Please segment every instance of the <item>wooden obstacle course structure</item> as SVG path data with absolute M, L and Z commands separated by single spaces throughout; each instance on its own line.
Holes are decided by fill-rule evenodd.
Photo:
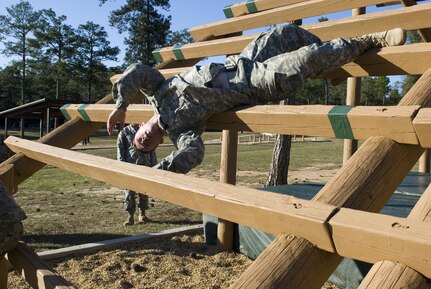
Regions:
M 352 124 L 353 112 L 357 111 L 358 126 L 353 126 L 352 130 L 364 131 L 377 122 L 370 120 L 372 115 L 377 118 L 394 111 L 400 114 L 387 118 L 403 122 L 409 129 L 408 138 L 391 138 L 405 126 L 398 124 L 388 133 L 388 127 L 372 127 L 379 133 L 354 133 L 354 137 L 367 139 L 360 149 L 312 201 L 306 201 L 248 189 L 226 185 L 216 185 L 211 182 L 161 171 L 149 173 L 149 169 L 69 152 L 59 148 L 69 148 L 103 125 L 112 106 L 106 105 L 110 100 L 110 95 L 100 101 L 101 106 L 89 106 L 84 109 L 88 118 L 84 122 L 81 105 L 70 106 L 66 110 L 73 119 L 41 139 L 38 144 L 12 138 L 6 141 L 18 153 L 1 165 L 3 179 L 8 180 L 8 188 L 14 188 L 48 162 L 73 172 L 87 166 L 86 175 L 108 182 L 118 181 L 112 169 L 121 173 L 127 184 L 119 181 L 115 185 L 137 190 L 144 183 L 156 197 L 184 206 L 219 216 L 228 221 L 233 221 L 281 234 L 234 284 L 231 288 L 319 288 L 341 260 L 340 254 L 372 262 L 391 260 L 408 266 L 418 285 L 411 285 L 408 278 L 400 278 L 398 284 L 419 289 L 424 279 L 423 274 L 429 277 L 431 257 L 423 252 L 429 252 L 429 224 L 424 222 L 429 211 L 430 196 L 426 193 L 415 208 L 411 220 L 375 215 L 364 211 L 378 212 L 430 143 L 426 109 L 431 103 L 430 43 L 423 43 L 370 51 L 361 56 L 354 64 L 349 64 L 325 76 L 330 78 L 401 74 L 424 74 L 397 107 L 387 107 L 371 112 L 373 108 L 356 107 L 343 116 Z M 163 60 L 159 67 L 166 78 L 184 70 L 204 57 L 237 53 L 257 35 L 225 37 L 221 36 L 261 26 L 299 19 L 362 6 L 379 4 L 385 1 L 349 1 L 295 0 L 287 1 L 255 0 L 256 9 L 246 12 L 232 12 L 235 17 L 191 30 L 192 35 L 198 42 L 182 46 L 179 54 L 173 54 L 173 48 L 165 48 L 157 51 Z M 327 122 L 329 107 L 281 107 L 259 107 L 221 114 L 210 119 L 208 126 L 224 129 L 224 139 L 229 139 L 223 144 L 221 182 L 235 184 L 237 130 L 280 133 L 319 134 L 319 125 L 323 135 L 334 134 L 334 128 Z M 351 37 L 401 26 L 407 29 L 421 29 L 421 35 L 427 35 L 431 13 L 431 2 L 419 5 L 302 26 L 325 40 L 341 36 Z M 152 114 L 148 106 L 131 105 L 128 110 L 129 121 L 140 122 Z M 385 280 L 392 276 L 373 268 L 373 279 L 380 279 L 378 283 L 369 282 L 364 288 L 391 288 Z M 296 119 L 314 119 L 316 123 L 314 128 L 289 127 Z M 383 226 L 379 231 L 365 223 L 354 224 L 358 216 L 363 220 L 368 218 Z M 229 248 L 229 229 L 219 232 L 227 238 L 220 241 L 224 248 Z M 391 253 L 382 249 L 389 235 L 394 246 Z M 353 241 L 345 238 L 347 231 L 351 237 L 361 235 L 370 237 Z M 405 232 L 407 226 L 416 234 L 410 240 Z M 27 254 L 18 252 L 16 260 L 25 259 Z M 415 1 L 400 1 L 406 6 L 411 6 Z M 238 11 L 242 9 L 251 3 L 238 4 Z M 407 248 L 404 254 L 398 253 L 399 247 Z M 297 117 L 295 109 L 306 111 Z M 222 122 L 227 116 L 235 122 Z M 222 227 L 229 228 L 231 222 L 225 222 Z M 258 2 L 269 4 L 264 9 Z M 29 266 L 28 270 L 37 270 L 36 266 Z M 359 256 L 353 252 L 361 247 Z M 97 168 L 98 161 L 105 165 Z M 317 108 L 320 113 L 312 113 Z

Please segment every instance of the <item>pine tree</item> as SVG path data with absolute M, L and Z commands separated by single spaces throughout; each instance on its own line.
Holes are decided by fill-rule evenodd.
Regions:
M 77 50 L 74 59 L 74 66 L 80 74 L 81 80 L 86 86 L 86 93 L 88 102 L 93 101 L 93 89 L 99 80 L 98 76 L 99 73 L 104 73 L 108 70 L 102 61 L 112 60 L 116 62 L 119 51 L 119 47 L 111 47 L 110 43 L 107 39 L 107 34 L 104 28 L 101 26 L 92 22 L 86 22 L 88 23 L 79 25 L 77 32 Z
M 25 103 L 27 98 L 26 93 L 27 84 L 26 75 L 28 56 L 31 51 L 31 48 L 28 44 L 31 34 L 39 24 L 40 12 L 34 11 L 32 5 L 27 1 L 22 1 L 17 4 L 6 8 L 8 15 L 0 15 L 0 35 L 7 40 L 4 42 L 5 48 L 2 53 L 7 56 L 11 56 L 16 55 L 20 57 L 21 61 L 21 104 Z
M 139 62 L 147 64 L 155 64 L 151 53 L 154 49 L 166 44 L 171 22 L 171 17 L 162 15 L 157 9 L 161 9 L 167 11 L 170 7 L 169 0 L 127 0 L 126 4 L 118 9 L 111 12 L 110 17 L 110 24 L 117 29 L 119 33 L 127 32 L 128 34 L 125 39 L 126 48 L 125 61 L 128 64 Z M 100 3 L 103 4 L 107 0 L 101 0 Z

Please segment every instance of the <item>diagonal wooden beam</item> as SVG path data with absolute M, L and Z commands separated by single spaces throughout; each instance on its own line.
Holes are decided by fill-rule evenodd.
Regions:
M 7 254 L 7 258 L 14 268 L 19 271 L 24 278 L 33 288 L 46 289 L 72 289 L 76 288 L 69 282 L 59 275 L 44 261 L 32 250 L 23 243 L 19 243 L 15 249 Z
M 318 202 L 308 201 L 284 195 L 245 188 L 154 169 L 109 159 L 53 147 L 10 136 L 5 142 L 14 151 L 21 152 L 30 157 L 64 169 L 118 186 L 138 191 L 144 186 L 148 195 L 179 205 L 272 233 L 290 232 L 305 238 L 321 249 L 349 257 L 354 257 L 369 262 L 374 262 L 383 258 L 407 264 L 426 275 L 431 277 L 431 224 L 389 216 L 338 208 Z M 392 225 L 395 223 L 409 227 L 409 234 Z M 405 249 L 402 255 L 398 250 L 401 246 Z M 336 252 L 332 245 L 335 244 Z

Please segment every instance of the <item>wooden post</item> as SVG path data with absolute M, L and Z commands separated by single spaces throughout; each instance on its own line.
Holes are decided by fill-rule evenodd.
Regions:
M 8 271 L 8 262 L 6 258 L 5 257 L 1 257 L 0 262 L 0 289 L 7 289 Z
M 426 173 L 430 173 L 430 150 L 426 149 L 424 153 L 419 160 L 419 172 Z M 431 40 L 431 29 L 429 28 L 425 28 L 427 29 L 422 29 L 418 30 L 418 32 L 424 42 L 430 42 Z M 414 0 L 401 0 L 401 3 L 406 7 L 416 5 L 416 1 Z
M 368 139 L 331 180 L 312 200 L 340 206 L 367 211 L 378 212 L 384 205 L 417 161 L 424 150 L 420 146 L 399 144 L 385 137 L 373 137 Z M 342 257 L 318 249 L 312 244 L 304 239 L 292 235 L 280 234 L 271 244 L 236 281 L 230 288 L 301 288 L 305 289 L 320 288 L 341 261 Z M 428 108 L 431 104 L 431 68 L 415 84 L 401 101 L 399 105 L 420 105 Z
M 24 132 L 25 128 L 24 117 L 21 117 L 20 120 L 20 138 L 24 138 L 25 133 Z
M 236 184 L 236 176 L 237 154 L 238 131 L 228 130 L 223 130 L 222 135 L 221 163 L 220 166 L 220 182 L 232 184 Z M 218 222 L 217 233 L 217 241 L 219 250 L 224 251 L 233 251 L 234 235 L 234 223 L 219 218 Z
M 424 276 L 412 269 L 404 265 L 398 263 L 398 264 L 388 261 L 384 261 L 374 264 L 373 266 L 360 285 L 358 289 L 377 289 L 390 288 L 394 289 L 398 288 L 421 289 L 428 289 L 427 280 Z M 421 197 L 407 218 L 427 222 L 431 222 L 431 184 Z
M 50 112 L 50 108 L 49 105 L 47 109 L 46 120 L 46 130 L 48 134 L 50 131 L 50 117 L 51 119 Z
M 346 105 L 350 105 L 355 106 L 360 104 L 361 86 L 361 78 L 351 77 L 347 79 L 347 88 Z M 356 151 L 358 147 L 358 141 L 351 139 L 344 139 L 343 162 L 343 166 L 347 161 Z M 354 9 L 352 11 L 352 16 L 356 16 L 358 15 L 365 14 L 365 6 L 360 8 Z
M 39 134 L 41 139 L 43 136 L 43 118 L 40 118 L 40 122 L 39 125 L 40 129 L 40 133 Z
M 421 157 L 420 156 L 419 163 L 419 172 L 424 173 L 429 173 L 430 171 L 430 150 L 428 149 L 426 149 Z

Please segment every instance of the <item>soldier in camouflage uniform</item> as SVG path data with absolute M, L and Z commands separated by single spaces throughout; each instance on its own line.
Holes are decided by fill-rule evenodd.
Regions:
M 277 102 L 297 93 L 303 86 L 305 79 L 323 75 L 328 72 L 356 59 L 363 52 L 372 48 L 402 44 L 405 40 L 405 31 L 397 29 L 350 39 L 340 38 L 324 43 L 318 37 L 295 25 L 289 24 L 263 33 L 246 47 L 241 54 L 228 57 L 225 65 L 212 63 L 204 66 L 196 66 L 189 70 L 166 80 L 157 70 L 142 64 L 136 64 L 129 67 L 113 86 L 113 97 L 116 101 L 116 107 L 110 115 L 106 126 L 110 134 L 116 122 L 124 123 L 128 102 L 140 91 L 147 97 L 155 111 L 155 115 L 144 125 L 139 130 L 135 137 L 134 143 L 137 148 L 143 151 L 151 151 L 163 140 L 163 135 L 167 134 L 175 146 L 176 150 L 154 167 L 157 168 L 182 173 L 187 173 L 202 161 L 204 154 L 204 146 L 200 136 L 204 131 L 206 121 L 212 114 L 227 111 L 239 106 L 263 104 Z
M 118 135 L 117 142 L 117 159 L 124 162 L 147 166 L 153 166 L 157 164 L 157 158 L 154 150 L 147 153 L 136 150 L 133 145 L 133 140 L 138 129 L 139 129 L 139 125 L 131 124 L 123 128 Z M 125 189 L 124 191 L 125 195 L 124 204 L 124 208 L 128 215 L 127 220 L 123 224 L 124 226 L 133 225 L 134 223 L 134 215 L 136 207 L 136 202 L 135 200 L 136 192 L 131 190 Z M 143 194 L 138 194 L 138 202 L 139 214 L 138 221 L 143 224 L 147 220 L 145 212 L 148 208 L 148 196 Z
M 25 213 L 22 210 L 16 203 L 13 198 L 6 190 L 3 184 L 0 181 L 0 261 L 6 253 L 14 248 L 18 242 L 22 235 L 23 231 L 23 227 L 21 221 L 25 219 L 26 217 Z

